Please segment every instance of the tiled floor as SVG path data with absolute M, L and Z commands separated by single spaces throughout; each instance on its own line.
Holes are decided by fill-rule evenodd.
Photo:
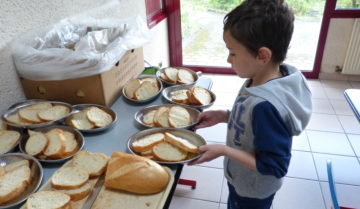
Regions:
M 355 82 L 324 80 L 308 80 L 313 96 L 313 112 L 311 120 L 305 131 L 299 136 L 294 137 L 293 144 L 292 158 L 287 176 L 282 187 L 277 193 L 273 202 L 273 209 L 330 209 L 331 203 L 326 171 L 326 159 L 332 159 L 338 198 L 340 205 L 360 209 L 360 124 L 354 115 L 343 95 L 343 91 L 348 88 L 359 88 L 360 82 Z M 197 180 L 197 188 L 193 190 L 189 186 L 178 185 L 169 209 L 183 209 L 187 208 L 206 209 L 226 209 L 228 190 L 223 173 L 222 157 L 211 162 L 195 166 L 184 166 L 181 178 Z M 230 109 L 237 93 L 244 81 L 236 76 L 206 74 L 205 76 L 211 77 L 213 81 L 213 90 L 217 96 L 217 102 L 209 109 Z M 213 127 L 198 130 L 197 133 L 201 135 L 210 143 L 225 143 L 226 129 L 226 124 L 219 124 Z

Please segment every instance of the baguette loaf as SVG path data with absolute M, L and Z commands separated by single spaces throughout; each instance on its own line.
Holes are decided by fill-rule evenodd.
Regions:
M 26 209 L 66 209 L 71 208 L 70 203 L 70 196 L 61 192 L 57 191 L 41 191 L 31 195 L 28 199 L 26 203 Z
M 107 162 L 108 164 L 109 157 L 101 153 L 93 153 L 86 151 L 81 151 L 75 155 L 72 161 L 73 166 L 80 168 L 88 172 L 90 177 L 99 176 L 106 170 Z
M 178 147 L 166 142 L 163 142 L 156 145 L 152 148 L 152 151 L 156 159 L 163 161 L 173 162 L 185 160 L 187 156 L 187 152 L 179 148 Z
M 53 188 L 58 189 L 74 189 L 79 187 L 83 185 L 88 181 L 89 177 L 89 176 L 88 172 L 80 168 L 76 167 L 65 167 L 56 171 L 51 178 L 51 184 Z
M 19 132 L 11 130 L 0 130 L 0 154 L 2 154 L 8 151 L 14 147 L 20 139 L 21 136 Z
M 154 145 L 163 141 L 165 136 L 164 135 L 163 133 L 155 133 L 141 138 L 137 140 L 132 143 L 132 148 L 134 152 L 143 152 L 151 149 Z
M 30 136 L 26 142 L 25 147 L 25 152 L 30 155 L 35 156 L 42 154 L 43 152 L 46 148 L 49 142 L 49 141 L 45 134 L 44 134 L 40 132 L 36 132 L 29 130 L 29 136 Z
M 150 194 L 157 193 L 161 191 L 167 186 L 169 179 L 169 175 L 167 171 L 161 166 L 157 163 L 144 157 L 118 152 L 112 154 L 105 176 L 105 187 L 112 189 L 119 189 L 138 194 Z
M 185 151 L 193 153 L 197 153 L 198 151 L 198 147 L 191 143 L 187 140 L 183 138 L 176 136 L 168 132 L 166 132 L 165 135 L 165 141 L 178 147 Z

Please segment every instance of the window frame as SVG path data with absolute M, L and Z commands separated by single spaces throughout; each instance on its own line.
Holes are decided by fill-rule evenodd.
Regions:
M 146 8 L 147 23 L 149 28 L 151 29 L 152 28 L 167 17 L 166 11 L 165 8 L 165 0 L 145 0 Z

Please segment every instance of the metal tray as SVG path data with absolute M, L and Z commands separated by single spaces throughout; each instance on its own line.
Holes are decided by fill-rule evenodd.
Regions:
M 15 131 L 19 133 L 20 135 L 19 139 L 17 141 L 14 146 L 5 152 L 4 153 L 0 153 L 0 154 L 4 154 L 14 152 L 16 149 L 18 145 L 22 139 L 24 135 L 23 134 L 21 131 L 9 129 L 5 129 L 11 131 Z
M 33 157 L 32 156 L 20 153 L 8 153 L 10 154 L 6 154 L 0 155 L 0 164 L 1 166 L 5 166 L 10 163 L 26 159 L 27 161 L 28 159 L 30 163 L 31 177 L 31 181 L 24 192 L 19 196 L 12 200 L 7 202 L 4 204 L 0 204 L 0 209 L 11 208 L 12 208 L 24 202 L 28 197 L 28 196 L 37 191 L 41 184 L 43 176 L 43 169 L 41 165 L 38 160 Z
M 33 131 L 41 132 L 45 133 L 53 129 L 57 128 L 70 132 L 74 134 L 76 139 L 78 143 L 78 151 L 69 156 L 65 157 L 67 158 L 55 159 L 49 159 L 51 158 L 42 159 L 38 158 L 39 161 L 45 163 L 59 163 L 64 162 L 70 159 L 77 153 L 83 149 L 85 142 L 83 135 L 79 131 L 72 128 L 72 127 L 60 125 L 54 125 L 52 126 L 35 129 Z M 27 141 L 29 137 L 27 136 L 22 139 L 19 144 L 19 148 L 21 152 L 26 154 L 25 147 Z
M 76 129 L 84 133 L 95 133 L 104 131 L 110 128 L 115 124 L 117 120 L 117 116 L 115 112 L 110 108 L 102 105 L 94 104 L 79 104 L 73 106 L 73 113 L 67 117 L 64 121 L 65 124 L 72 127 L 70 122 L 71 118 L 72 120 L 72 115 L 89 107 L 97 107 L 101 109 L 107 113 L 110 114 L 113 120 L 112 123 L 105 127 L 100 128 L 88 129 Z M 73 127 L 75 130 L 76 128 Z
M 122 95 L 128 100 L 132 102 L 141 104 L 142 103 L 146 103 L 151 101 L 157 98 L 160 94 L 163 89 L 163 85 L 160 79 L 154 76 L 148 75 L 144 76 L 146 75 L 141 75 L 138 77 L 134 79 L 136 79 L 149 77 L 152 78 L 156 78 L 157 81 L 160 88 L 158 93 L 152 97 L 149 98 L 144 100 L 138 100 L 129 98 L 125 93 L 125 88 L 122 88 Z M 130 82 L 129 80 L 128 82 Z
M 162 92 L 163 97 L 169 102 L 171 103 L 180 105 L 188 107 L 195 108 L 201 110 L 205 109 L 213 105 L 216 99 L 216 95 L 211 91 L 206 89 L 211 95 L 212 99 L 210 104 L 206 105 L 190 105 L 176 102 L 172 101 L 171 97 L 173 92 L 186 89 L 186 90 L 190 89 L 193 85 L 175 85 L 177 86 L 173 86 L 165 88 Z
M 172 83 L 168 81 L 164 80 L 161 78 L 161 74 L 163 73 L 166 68 L 163 68 L 159 69 L 156 73 L 156 77 L 163 83 L 167 86 L 181 85 L 183 84 L 173 83 Z M 172 68 L 183 69 L 188 71 L 193 75 L 194 79 L 194 81 L 195 82 L 191 83 L 185 85 L 194 85 L 202 74 L 202 72 L 196 72 L 188 68 L 180 67 L 174 67 Z
M 43 100 L 33 99 L 35 100 L 28 100 L 17 103 L 11 106 L 6 112 L 2 114 L 2 119 L 8 126 L 20 128 L 28 128 L 30 129 L 43 127 L 50 126 L 56 124 L 60 124 L 62 120 L 71 114 L 72 110 L 73 110 L 71 105 L 67 103 L 57 101 L 53 101 Z M 69 108 L 70 109 L 70 113 L 64 116 L 63 117 L 53 121 L 39 123 L 37 124 L 15 124 L 10 122 L 6 120 L 6 118 L 14 114 L 15 114 L 21 109 L 42 102 L 49 102 L 53 104 L 54 105 L 63 105 Z
M 197 134 L 196 133 L 185 129 L 167 128 L 158 128 L 154 129 L 147 129 L 139 132 L 131 136 L 128 140 L 128 150 L 132 153 L 137 155 L 139 154 L 133 151 L 131 146 L 133 142 L 146 136 L 152 134 L 162 132 L 160 133 L 169 132 L 174 135 L 186 139 L 193 144 L 197 146 L 205 145 L 206 143 L 205 139 L 201 136 Z M 153 160 L 161 164 L 184 164 L 192 161 L 199 158 L 202 155 L 200 154 L 189 159 L 181 161 L 173 162 L 169 162 Z
M 150 126 L 144 123 L 143 122 L 143 116 L 149 112 L 153 110 L 156 110 L 164 106 L 166 107 L 179 106 L 175 104 L 164 104 L 162 105 L 158 105 L 150 106 L 140 110 L 139 111 L 135 113 L 135 119 L 137 122 L 145 127 L 150 128 L 155 128 L 152 126 Z M 186 109 L 187 109 L 190 115 L 191 119 L 191 124 L 187 126 L 183 127 L 181 127 L 179 128 L 190 129 L 198 123 L 198 116 L 200 113 L 200 111 L 196 109 L 190 107 L 186 107 L 182 106 Z

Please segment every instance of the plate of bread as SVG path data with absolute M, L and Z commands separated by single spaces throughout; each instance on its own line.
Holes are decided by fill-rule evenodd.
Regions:
M 117 120 L 117 115 L 112 109 L 105 106 L 94 104 L 80 104 L 73 106 L 74 112 L 65 119 L 65 124 L 85 133 L 89 133 L 100 132 L 106 130 L 110 128 L 114 125 Z
M 179 67 L 168 67 L 160 69 L 156 72 L 156 76 L 165 84 L 168 86 L 179 85 L 186 84 L 190 85 L 195 84 L 201 74 L 201 72 L 195 72 L 187 68 Z
M 173 86 L 165 88 L 162 93 L 163 97 L 168 101 L 175 104 L 181 105 L 198 109 L 204 109 L 210 107 L 215 102 L 216 98 L 215 94 L 209 90 L 206 89 L 200 86 L 188 85 L 176 85 L 178 86 Z
M 157 97 L 159 95 L 163 88 L 162 83 L 159 79 L 154 76 L 141 76 L 139 77 L 131 80 L 127 82 L 124 86 L 122 90 L 123 95 L 126 99 L 135 103 L 145 103 L 151 101 Z
M 204 138 L 194 132 L 185 129 L 167 128 L 158 128 L 156 129 L 149 129 L 141 131 L 135 134 L 129 138 L 128 143 L 128 148 L 131 153 L 151 159 L 159 163 L 168 164 L 173 164 L 186 163 L 194 160 L 200 157 L 200 154 L 198 150 L 199 146 L 206 144 Z
M 13 152 L 16 148 L 20 141 L 22 137 L 22 133 L 16 130 L 8 129 L 8 128 L 0 119 L 0 154 L 4 154 L 6 153 Z
M 52 126 L 40 128 L 32 130 L 28 130 L 28 137 L 25 137 L 21 140 L 19 145 L 20 151 L 36 158 L 41 162 L 52 163 L 56 163 L 63 162 L 71 158 L 83 148 L 84 144 L 84 137 L 79 131 L 72 128 L 68 126 L 59 126 Z
M 196 109 L 190 107 L 182 106 L 174 104 L 164 104 L 162 105 L 156 105 L 147 107 L 135 113 L 135 120 L 140 124 L 148 128 L 159 127 L 170 128 L 168 127 L 177 128 L 182 128 L 189 129 L 193 127 L 194 125 L 198 123 L 198 116 L 200 113 L 200 111 Z
M 28 155 L 20 153 L 7 153 L 9 154 L 0 155 L 0 209 L 15 207 L 26 200 L 28 196 L 35 192 L 40 186 L 43 176 L 43 170 L 41 164 L 34 158 Z
M 36 128 L 48 126 L 58 123 L 66 117 L 72 112 L 72 106 L 67 103 L 55 101 L 39 100 L 28 100 L 23 102 L 16 104 L 10 107 L 2 116 L 3 121 L 8 125 L 13 127 L 24 128 Z

